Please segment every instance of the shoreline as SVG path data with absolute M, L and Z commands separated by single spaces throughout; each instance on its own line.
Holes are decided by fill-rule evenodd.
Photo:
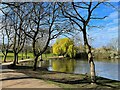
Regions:
M 49 70 L 47 70 L 47 68 L 39 68 L 40 70 L 47 70 L 48 72 L 65 73 L 66 74 L 80 75 L 76 73 L 69 73 L 69 72 L 60 72 L 60 71 L 49 71 Z M 24 63 L 24 62 L 33 61 L 32 59 L 19 60 L 19 64 L 17 64 L 19 66 L 19 64 Z M 8 65 L 8 66 L 13 63 L 12 62 L 8 62 L 8 63 L 6 62 L 6 63 L 2 63 L 1 65 Z M 25 68 L 26 67 L 27 70 L 27 66 L 23 66 L 23 67 L 22 66 L 18 67 L 20 69 L 20 67 Z M 110 80 L 113 80 L 114 79 L 106 78 L 106 77 L 103 77 L 103 78 L 110 79 Z M 28 69 L 31 67 L 31 70 L 32 70 L 32 66 L 29 66 Z M 120 80 L 116 80 L 116 81 L 120 81 Z M 60 57 L 61 58 L 61 57 Z M 63 57 L 62 58 L 63 58 Z M 100 77 L 100 76 L 99 77 Z M 101 76 L 102 77 L 102 76 Z
M 90 80 L 90 76 L 89 75 L 81 74 L 66 73 L 62 72 L 50 71 L 48 71 L 44 68 L 38 68 L 37 71 L 33 71 L 32 68 L 33 67 L 21 66 L 16 66 L 14 69 L 10 68 L 8 68 L 15 71 L 8 72 L 10 71 L 6 72 L 8 71 L 4 71 L 1 73 L 12 73 L 10 72 L 16 73 L 16 72 L 18 73 L 22 73 L 29 77 L 40 80 L 44 80 L 46 82 L 54 84 L 62 88 L 95 88 L 100 87 L 97 89 L 99 90 L 99 88 L 112 88 L 117 89 L 115 88 L 119 89 L 118 88 L 120 89 L 120 81 L 108 79 L 109 78 L 100 77 L 96 76 L 97 81 L 95 85 L 91 85 L 90 82 L 91 84 Z

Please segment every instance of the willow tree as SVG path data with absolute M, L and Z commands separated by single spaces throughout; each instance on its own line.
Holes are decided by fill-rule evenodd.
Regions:
M 103 15 L 102 17 L 100 16 L 95 16 L 95 13 L 98 7 L 100 7 L 101 4 L 105 4 L 107 3 L 103 2 L 104 0 L 100 2 L 101 1 L 97 2 L 92 2 L 92 0 L 89 1 L 91 2 L 70 2 L 62 3 L 58 3 L 61 8 L 61 11 L 65 18 L 68 18 L 75 27 L 77 27 L 78 31 L 82 32 L 83 33 L 84 45 L 86 49 L 86 52 L 88 56 L 88 61 L 90 65 L 91 78 L 91 82 L 94 83 L 96 82 L 95 75 L 96 77 L 95 72 L 95 63 L 94 65 L 93 55 L 91 51 L 91 45 L 89 44 L 87 35 L 87 31 L 88 25 L 90 28 L 91 24 L 90 26 L 91 23 L 90 22 L 94 20 L 94 21 L 96 20 L 100 20 L 105 18 L 107 17 Z
M 58 39 L 54 45 L 53 46 L 53 54 L 61 55 L 66 56 L 68 55 L 69 57 L 74 58 L 76 56 L 76 52 L 77 52 L 75 47 L 74 44 L 73 40 L 72 40 L 68 38 L 61 38 L 63 39 Z

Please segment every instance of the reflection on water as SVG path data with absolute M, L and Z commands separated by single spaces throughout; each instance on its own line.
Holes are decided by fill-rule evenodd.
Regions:
M 76 62 L 76 60 L 67 60 L 63 59 L 65 60 L 50 60 L 51 64 L 49 68 L 51 69 L 49 70 L 55 71 L 66 72 L 73 73 L 75 68 Z
M 82 60 L 66 59 L 62 59 L 58 60 L 59 59 L 55 60 L 50 60 L 46 61 L 38 62 L 38 67 L 46 67 L 49 69 L 47 70 L 54 71 L 64 72 L 73 73 L 82 74 L 89 73 L 89 68 L 90 68 L 87 60 Z M 95 64 L 96 74 L 98 76 L 100 76 L 108 78 L 115 80 L 120 80 L 118 77 L 118 60 L 95 60 Z M 32 63 L 29 64 L 33 65 Z
M 75 61 L 77 62 L 75 66 L 75 69 L 73 73 L 79 74 L 82 73 L 82 74 L 89 73 L 89 68 L 90 68 L 87 60 L 79 60 Z

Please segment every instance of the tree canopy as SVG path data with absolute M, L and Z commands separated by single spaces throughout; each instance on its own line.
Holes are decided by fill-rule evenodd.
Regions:
M 76 56 L 76 52 L 77 52 L 74 44 L 73 40 L 72 40 L 68 38 L 64 38 L 56 40 L 56 42 L 53 46 L 53 54 L 59 55 L 68 56 L 71 58 L 75 57 Z

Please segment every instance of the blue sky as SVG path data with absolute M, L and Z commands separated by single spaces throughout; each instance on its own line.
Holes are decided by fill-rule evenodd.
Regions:
M 99 47 L 104 46 L 111 42 L 112 39 L 114 38 L 118 38 L 118 11 L 111 7 L 112 8 L 108 7 L 103 7 L 103 6 L 97 10 L 96 13 L 101 16 L 107 15 L 108 17 L 103 20 L 99 20 L 92 22 L 94 25 L 100 25 L 105 27 L 102 29 L 100 29 L 96 28 L 88 31 L 89 36 L 93 38 L 93 39 L 92 43 L 91 43 L 93 47 Z M 111 3 L 115 6 L 118 7 L 118 3 L 116 2 L 117 3 Z
M 107 45 L 112 39 L 113 38 L 118 38 L 118 10 L 117 12 L 114 8 L 110 7 L 107 7 L 102 5 L 102 6 L 97 9 L 94 14 L 98 16 L 102 16 L 107 15 L 108 17 L 106 19 L 102 20 L 92 21 L 90 24 L 94 25 L 103 26 L 105 27 L 102 29 L 94 28 L 90 30 L 88 30 L 88 33 L 89 37 L 93 39 L 92 43 L 90 44 L 94 47 L 99 47 Z M 110 2 L 115 6 L 118 7 L 118 2 L 113 2 L 115 3 Z M 50 42 L 52 43 L 55 41 Z M 82 36 L 81 33 L 80 36 Z M 1 39 L 0 41 L 1 43 Z

